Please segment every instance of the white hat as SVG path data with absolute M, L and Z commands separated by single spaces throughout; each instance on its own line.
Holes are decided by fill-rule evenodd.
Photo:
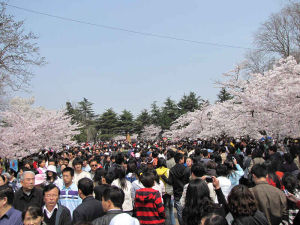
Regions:
M 47 171 L 51 171 L 52 172 L 57 173 L 56 166 L 50 165 L 47 167 Z
M 140 153 L 138 151 L 136 154 L 135 152 L 135 157 L 138 158 L 140 157 Z
M 110 225 L 120 225 L 118 224 L 127 225 L 140 225 L 139 221 L 135 218 L 126 213 L 122 213 L 120 214 L 119 214 L 114 217 L 113 218 L 109 224 Z

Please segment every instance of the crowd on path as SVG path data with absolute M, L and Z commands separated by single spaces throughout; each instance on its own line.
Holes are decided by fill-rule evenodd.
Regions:
M 175 225 L 177 220 L 180 225 L 263 225 L 300 224 L 300 167 L 299 163 L 300 153 L 299 140 L 286 140 L 280 143 L 268 138 L 259 141 L 244 139 L 189 140 L 174 142 L 166 141 L 148 142 L 138 141 L 131 143 L 124 141 L 101 142 L 95 145 L 86 144 L 75 147 L 64 146 L 61 152 L 43 150 L 38 154 L 29 156 L 21 160 L 0 159 L 0 225 L 38 225 L 42 224 L 51 225 L 119 225 L 136 225 L 140 224 Z

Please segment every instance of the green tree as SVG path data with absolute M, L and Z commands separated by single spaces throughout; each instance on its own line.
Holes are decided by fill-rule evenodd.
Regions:
M 135 133 L 136 131 L 139 135 L 141 133 L 142 129 L 146 126 L 151 124 L 151 116 L 145 108 L 137 117 L 135 121 Z
M 118 132 L 119 126 L 119 122 L 117 112 L 116 114 L 112 108 L 108 109 L 96 120 L 97 125 L 96 127 L 98 131 L 99 135 L 97 136 L 102 140 L 108 140 L 115 136 Z
M 179 113 L 179 109 L 175 101 L 173 101 L 169 96 L 164 103 L 164 105 L 162 108 L 161 116 L 160 121 L 160 125 L 164 131 L 164 129 L 169 129 L 173 121 L 174 121 L 178 118 L 180 114 Z
M 119 127 L 119 131 L 118 133 L 126 135 L 127 133 L 132 134 L 134 130 L 134 122 L 133 115 L 130 111 L 124 110 L 123 110 L 121 115 L 119 117 L 119 122 L 120 120 Z
M 203 101 L 199 96 L 198 98 L 194 92 L 190 92 L 189 95 L 184 95 L 178 103 L 178 106 L 180 111 L 180 115 L 182 115 L 188 112 L 192 112 L 198 109 Z
M 156 102 L 153 102 L 151 105 L 151 124 L 153 124 L 159 126 L 161 121 L 161 111 L 159 107 L 158 107 Z
M 233 96 L 228 92 L 227 92 L 225 88 L 222 88 L 217 96 L 218 97 L 217 102 L 224 102 L 233 98 Z

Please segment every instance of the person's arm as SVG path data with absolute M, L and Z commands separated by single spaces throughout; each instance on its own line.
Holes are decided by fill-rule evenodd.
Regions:
M 159 217 L 163 219 L 165 219 L 165 211 L 164 206 L 162 202 L 162 199 L 159 193 L 160 192 L 156 192 L 156 195 L 155 204 L 158 211 Z
M 171 171 L 169 173 L 169 177 L 168 178 L 164 175 L 161 176 L 161 177 L 167 184 L 172 185 L 173 183 L 173 175 Z
M 244 174 L 244 172 L 240 165 L 238 164 L 236 159 L 234 159 L 233 162 L 235 165 L 237 169 L 238 170 L 234 172 L 236 173 L 240 176 L 243 176 Z
M 219 204 L 221 204 L 224 210 L 226 215 L 229 211 L 228 205 L 224 195 L 222 191 L 220 186 L 219 181 L 216 177 L 212 176 L 213 182 L 213 186 L 214 186 L 217 197 Z

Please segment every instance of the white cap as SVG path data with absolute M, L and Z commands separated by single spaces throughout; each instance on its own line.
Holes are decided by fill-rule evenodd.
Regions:
M 52 165 L 50 165 L 47 167 L 47 171 L 51 171 L 52 172 L 57 173 L 56 166 Z

